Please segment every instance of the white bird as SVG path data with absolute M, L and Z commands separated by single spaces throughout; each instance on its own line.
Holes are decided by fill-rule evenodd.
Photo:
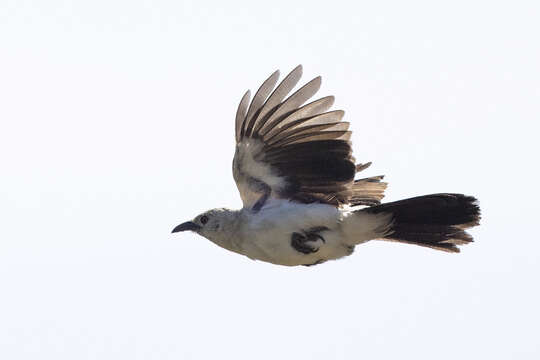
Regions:
M 340 110 L 326 111 L 333 105 L 334 97 L 328 96 L 304 105 L 320 88 L 321 77 L 315 78 L 285 99 L 302 76 L 302 67 L 298 66 L 276 87 L 280 71 L 274 72 L 261 86 L 249 104 L 250 91 L 245 92 L 236 114 L 236 149 L 233 161 L 233 174 L 244 206 L 241 210 L 213 209 L 175 227 L 173 232 L 191 230 L 224 248 L 256 260 L 287 266 L 318 264 L 352 254 L 356 245 L 375 239 L 389 240 L 418 245 L 451 252 L 460 252 L 457 246 L 472 242 L 472 237 L 462 230 L 479 224 L 480 210 L 475 198 L 459 194 L 432 194 L 380 205 L 386 185 L 382 180 L 382 175 L 355 180 L 355 174 L 367 168 L 371 163 L 355 165 L 350 139 L 349 123 L 342 121 L 344 112 Z

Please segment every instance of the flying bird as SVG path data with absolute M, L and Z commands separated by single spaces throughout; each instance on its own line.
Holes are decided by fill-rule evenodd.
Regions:
M 349 123 L 342 120 L 344 112 L 340 110 L 328 111 L 333 104 L 335 97 L 327 96 L 304 105 L 320 88 L 322 78 L 316 77 L 291 95 L 287 96 L 300 80 L 303 66 L 298 66 L 277 85 L 280 71 L 275 72 L 260 86 L 250 103 L 250 90 L 243 96 L 238 107 L 235 124 L 236 149 L 233 161 L 233 175 L 243 203 L 241 210 L 221 208 L 213 209 L 175 227 L 172 232 L 193 231 L 226 249 L 253 259 L 286 266 L 314 265 L 351 255 L 356 245 L 375 239 L 401 242 L 449 252 L 459 252 L 458 246 L 473 242 L 472 237 L 463 230 L 479 224 L 480 211 L 476 198 L 462 194 L 446 193 L 427 195 L 381 204 L 387 184 L 381 181 L 384 176 L 377 176 L 355 179 L 356 174 L 366 169 L 372 163 L 356 164 L 351 148 Z

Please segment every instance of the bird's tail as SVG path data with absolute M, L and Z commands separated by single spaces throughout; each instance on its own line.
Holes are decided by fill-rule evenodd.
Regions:
M 473 197 L 460 194 L 448 194 L 444 193 L 421 196 L 394 202 L 387 203 L 356 211 L 371 214 L 386 214 L 391 220 L 389 226 L 382 239 L 417 245 L 450 252 L 459 252 L 457 245 L 462 245 L 473 241 L 472 237 L 462 229 L 464 229 L 478 225 L 480 218 L 480 210 L 477 200 Z

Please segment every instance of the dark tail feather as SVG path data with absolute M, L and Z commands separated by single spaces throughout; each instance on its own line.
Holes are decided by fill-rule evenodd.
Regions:
M 480 210 L 477 200 L 473 197 L 460 194 L 432 194 L 384 204 L 361 210 L 370 213 L 390 213 L 394 216 L 390 234 L 383 239 L 413 244 L 451 252 L 459 252 L 457 245 L 462 245 L 473 241 L 472 237 L 462 229 L 464 229 L 478 225 L 480 218 Z

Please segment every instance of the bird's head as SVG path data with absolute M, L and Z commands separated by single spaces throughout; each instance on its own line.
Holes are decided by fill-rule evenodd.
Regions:
M 218 240 L 228 233 L 232 232 L 236 218 L 237 212 L 222 208 L 217 209 L 213 209 L 205 212 L 195 217 L 193 220 L 185 222 L 175 227 L 172 231 L 172 233 L 187 231 L 193 231 L 206 238 L 213 241 Z

